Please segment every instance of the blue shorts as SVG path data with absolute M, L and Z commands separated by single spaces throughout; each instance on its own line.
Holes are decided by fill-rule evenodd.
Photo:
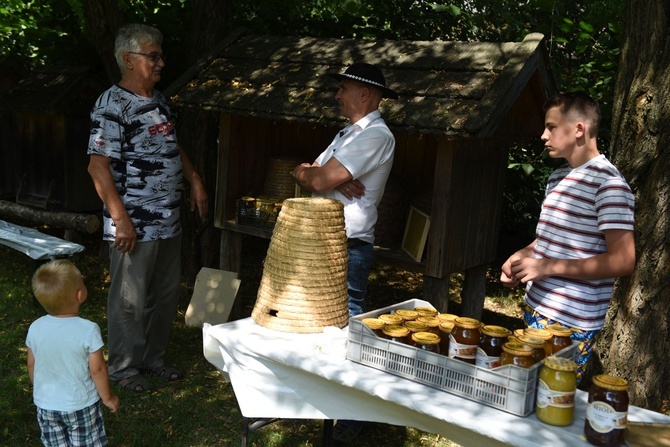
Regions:
M 528 327 L 543 328 L 548 325 L 553 324 L 558 324 L 565 327 L 569 327 L 572 331 L 571 340 L 579 341 L 578 350 L 579 352 L 576 361 L 578 367 L 576 371 L 577 377 L 577 383 L 579 384 L 583 378 L 586 366 L 592 354 L 600 330 L 586 331 L 576 328 L 568 326 L 555 320 L 545 317 L 533 310 L 530 306 L 526 306 L 524 313 L 524 319 Z
M 97 402 L 83 409 L 74 411 L 59 411 L 37 408 L 37 419 L 41 432 L 41 440 L 46 447 L 97 447 L 108 446 L 104 427 L 102 410 L 100 401 Z

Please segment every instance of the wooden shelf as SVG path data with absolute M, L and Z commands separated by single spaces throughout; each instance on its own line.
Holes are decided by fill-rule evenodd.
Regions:
M 400 248 L 394 248 L 375 246 L 374 257 L 374 261 L 381 264 L 403 269 L 409 271 L 423 273 L 425 269 L 425 263 L 421 262 L 417 262 L 408 254 Z M 223 221 L 221 229 L 228 230 L 239 233 L 267 239 L 271 239 L 273 230 L 268 228 L 263 228 L 238 224 L 233 220 Z

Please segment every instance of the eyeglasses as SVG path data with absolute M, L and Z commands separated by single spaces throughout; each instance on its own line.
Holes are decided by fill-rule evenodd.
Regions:
M 151 62 L 157 64 L 161 59 L 164 63 L 166 61 L 165 54 L 161 53 L 152 53 L 130 52 L 126 52 L 129 54 L 141 55 L 147 57 Z

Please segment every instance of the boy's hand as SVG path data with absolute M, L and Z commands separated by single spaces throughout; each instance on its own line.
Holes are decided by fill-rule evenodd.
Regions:
M 112 394 L 110 398 L 106 400 L 103 400 L 103 404 L 113 413 L 115 413 L 118 409 L 120 404 L 120 400 L 118 396 L 113 394 Z

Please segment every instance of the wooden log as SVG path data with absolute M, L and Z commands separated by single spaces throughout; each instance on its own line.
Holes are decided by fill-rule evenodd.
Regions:
M 75 230 L 91 234 L 96 232 L 100 226 L 100 222 L 97 216 L 88 214 L 59 211 L 49 211 L 38 209 L 8 201 L 0 200 L 0 215 L 18 218 L 36 225 L 41 225 L 45 224 L 67 229 Z

